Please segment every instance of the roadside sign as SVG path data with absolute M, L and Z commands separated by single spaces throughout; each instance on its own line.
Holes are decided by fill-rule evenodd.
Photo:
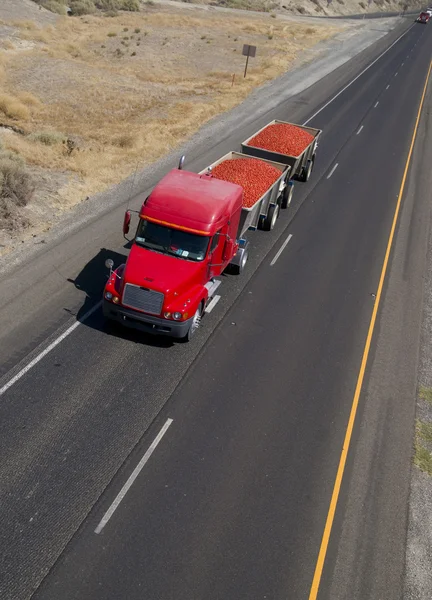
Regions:
M 256 54 L 256 46 L 245 44 L 243 46 L 242 55 L 246 56 L 246 62 L 244 74 L 244 77 L 246 77 L 247 70 L 249 57 L 255 58 Z

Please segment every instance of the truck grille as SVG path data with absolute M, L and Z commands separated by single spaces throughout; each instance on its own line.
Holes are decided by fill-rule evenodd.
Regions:
M 162 310 L 164 299 L 164 294 L 157 292 L 131 284 L 126 284 L 123 295 L 123 305 L 135 309 L 154 315 L 159 315 Z

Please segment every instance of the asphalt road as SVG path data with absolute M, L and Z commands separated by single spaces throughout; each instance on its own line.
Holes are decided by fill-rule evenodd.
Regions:
M 365 73 L 316 116 L 310 124 L 325 130 L 312 182 L 297 186 L 294 221 L 284 214 L 273 233 L 251 233 L 252 253 L 248 272 L 238 278 L 224 278 L 224 297 L 188 347 L 121 331 L 108 335 L 97 310 L 4 393 L 0 407 L 0 449 L 2 578 L 0 592 L 2 599 L 28 598 L 46 577 L 34 597 L 44 599 L 131 599 L 307 598 L 318 552 L 389 231 L 421 93 L 432 50 L 429 27 L 414 26 Z M 362 563 L 362 586 L 350 587 L 357 580 L 338 553 L 340 539 L 353 557 L 360 538 L 345 531 L 343 518 L 349 510 L 368 532 L 365 516 L 348 503 L 351 486 L 361 490 L 365 475 L 347 487 L 323 582 L 322 597 L 336 598 L 333 586 L 350 592 L 340 598 L 399 597 L 405 522 L 391 523 L 372 521 L 375 534 L 362 537 L 362 551 L 367 555 L 381 538 L 391 539 L 380 554 L 380 570 Z M 49 301 L 56 310 L 30 322 L 28 305 L 18 328 L 5 328 L 9 352 L 3 384 L 33 357 L 71 323 L 56 312 L 66 298 L 72 313 L 83 290 L 86 296 L 81 316 L 93 305 L 102 287 L 101 265 L 108 255 L 118 261 L 125 252 L 112 228 L 105 247 L 74 278 L 75 284 Z M 227 136 L 208 153 L 191 158 L 190 167 L 205 165 L 275 116 L 302 123 L 389 43 L 388 38 L 308 92 L 290 103 Z M 174 421 L 107 525 L 98 535 L 93 531 L 167 419 Z M 424 256 L 428 206 L 414 197 L 410 212 L 404 217 L 412 228 L 424 226 L 418 236 L 410 233 L 403 239 L 411 260 Z M 386 476 L 395 489 L 409 474 L 409 433 L 401 444 L 387 446 L 398 465 Z M 402 250 L 402 279 L 414 285 L 422 278 L 421 269 L 407 270 L 406 256 Z M 91 223 L 86 233 L 93 249 L 102 235 L 97 223 Z M 269 264 L 289 233 L 293 236 L 273 267 Z M 383 491 L 376 485 L 369 491 L 379 509 Z M 375 455 L 379 474 L 385 469 L 387 454 Z M 385 497 L 386 509 L 390 512 L 401 498 Z M 424 172 L 423 153 L 415 156 L 415 168 Z M 110 215 L 108 223 L 120 222 L 121 209 Z M 409 412 L 400 429 L 409 428 Z M 18 293 L 10 304 L 20 308 Z

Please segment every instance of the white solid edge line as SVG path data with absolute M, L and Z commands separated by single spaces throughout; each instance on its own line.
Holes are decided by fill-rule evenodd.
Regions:
M 361 125 L 356 134 L 357 135 L 359 135 L 362 130 L 364 126 L 362 125 Z
M 373 61 L 358 75 L 353 79 L 343 88 L 325 104 L 317 111 L 303 123 L 303 126 L 307 125 L 308 123 L 328 106 L 347 89 L 366 72 L 379 60 L 403 37 L 414 27 L 413 23 L 410 28 L 400 36 L 381 54 Z
M 172 423 L 173 419 L 168 418 L 159 433 L 143 456 L 111 505 L 94 531 L 98 535 L 108 522 L 129 490 L 132 485 L 147 462 Z
M 214 308 L 221 298 L 221 296 L 216 294 L 209 304 L 205 311 L 207 314 L 211 313 L 211 312 Z
M 293 236 L 292 234 L 289 234 L 287 238 L 279 250 L 276 254 L 272 261 L 271 260 L 270 266 L 273 266 L 276 262 L 289 242 L 290 240 Z
M 100 301 L 79 319 L 74 323 L 62 334 L 50 344 L 13 377 L 2 387 L 0 389 L 0 397 L 13 385 L 50 352 L 91 315 L 102 305 L 102 301 Z
M 375 109 L 379 104 L 379 101 L 378 100 L 374 106 Z
M 336 163 L 332 169 L 327 177 L 328 180 L 332 175 L 338 166 L 338 163 Z

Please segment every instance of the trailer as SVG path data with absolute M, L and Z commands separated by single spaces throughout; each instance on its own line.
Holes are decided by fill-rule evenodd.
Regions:
M 281 172 L 280 176 L 273 184 L 256 202 L 252 207 L 247 207 L 243 206 L 240 219 L 238 237 L 239 239 L 243 239 L 246 231 L 260 229 L 269 231 L 272 230 L 278 217 L 282 199 L 289 186 L 291 167 L 287 164 L 285 164 L 266 159 L 260 159 L 265 163 L 271 165 Z M 200 174 L 210 174 L 215 167 L 228 160 L 235 160 L 252 158 L 247 155 L 233 151 L 225 155 L 200 172 Z
M 290 174 L 290 181 L 295 180 L 305 182 L 309 180 L 313 167 L 319 140 L 323 130 L 302 126 L 287 122 L 278 120 L 273 120 L 251 136 L 241 144 L 241 152 L 248 155 L 288 165 L 291 167 Z M 270 126 L 278 124 L 294 126 L 309 133 L 313 136 L 313 140 L 302 152 L 299 156 L 292 156 L 276 152 L 262 148 L 255 147 L 250 144 L 250 141 Z

